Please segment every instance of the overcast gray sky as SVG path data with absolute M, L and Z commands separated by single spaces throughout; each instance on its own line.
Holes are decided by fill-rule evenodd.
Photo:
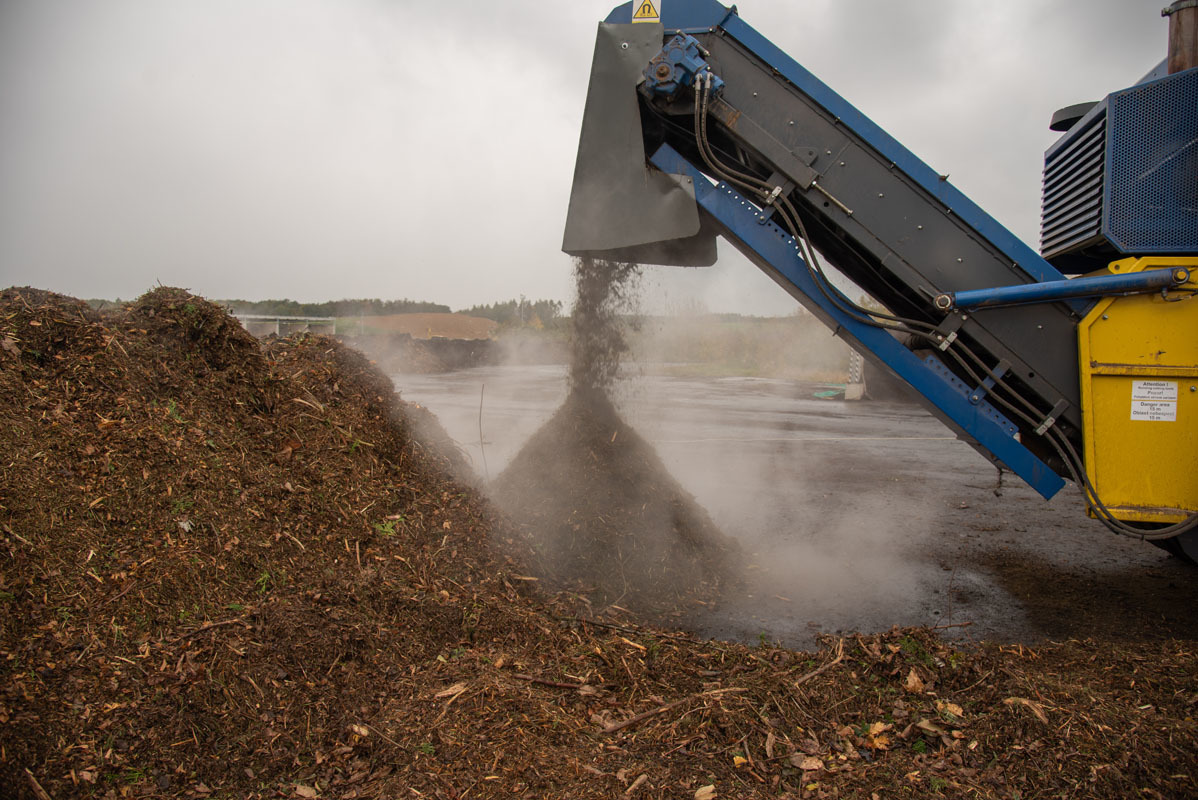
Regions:
M 0 0 L 0 285 L 35 285 L 80 297 L 133 297 L 157 284 L 181 286 L 213 298 L 322 300 L 355 297 L 424 299 L 461 307 L 519 296 L 570 299 L 570 261 L 559 252 L 596 24 L 616 3 L 437 0 Z M 1057 137 L 1046 126 L 1053 110 L 1131 85 L 1164 57 L 1168 24 L 1154 0 L 740 0 L 740 16 L 868 115 L 1030 244 L 1037 245 L 1042 152 Z M 784 314 L 794 303 L 731 249 L 722 247 L 721 263 L 711 270 L 654 270 L 646 280 L 656 305 Z

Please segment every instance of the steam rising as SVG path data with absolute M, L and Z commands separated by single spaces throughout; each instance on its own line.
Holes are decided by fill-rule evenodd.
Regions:
M 875 441 L 876 411 L 858 403 L 862 421 L 820 407 L 841 405 L 785 394 L 783 382 L 761 382 L 759 390 L 764 397 L 755 402 L 750 381 L 738 391 L 717 393 L 723 403 L 702 395 L 667 412 L 654 407 L 665 399 L 656 391 L 649 392 L 629 417 L 655 445 L 674 477 L 703 502 L 718 526 L 737 541 L 744 553 L 745 569 L 735 593 L 726 593 L 721 607 L 688 620 L 689 626 L 707 635 L 746 640 L 763 636 L 797 646 L 809 646 L 815 634 L 846 630 L 880 630 L 895 624 L 936 624 L 949 619 L 952 600 L 935 592 L 950 576 L 928 554 L 930 537 L 944 525 L 943 485 L 960 477 L 937 474 L 929 462 L 950 443 L 942 440 Z M 678 417 L 696 421 L 687 438 L 678 438 Z M 974 579 L 963 571 L 955 580 L 961 590 Z M 919 427 L 935 433 L 936 420 L 928 418 Z M 734 396 L 745 404 L 739 410 L 725 401 Z M 792 409 L 789 421 L 777 413 L 789 404 Z M 698 382 L 687 381 L 687 388 L 700 393 Z
M 567 369 L 529 365 L 529 339 L 510 349 L 517 366 L 397 380 L 406 397 L 428 402 L 482 470 L 484 449 L 492 473 L 507 467 L 489 489 L 499 506 L 520 523 L 544 588 L 570 588 L 598 605 L 613 604 L 669 620 L 705 634 L 756 641 L 759 634 L 797 646 L 809 646 L 820 631 L 885 629 L 896 623 L 938 623 L 952 614 L 945 597 L 935 593 L 949 575 L 925 554 L 928 538 L 941 522 L 942 487 L 960 481 L 959 474 L 936 471 L 947 446 L 960 446 L 932 417 L 884 403 L 847 404 L 815 398 L 819 380 L 844 380 L 848 349 L 812 317 L 801 314 L 775 319 L 726 319 L 700 314 L 626 322 L 643 286 L 636 266 L 582 261 L 576 268 L 577 299 Z M 714 367 L 731 376 L 759 370 L 776 377 L 695 377 Z M 953 576 L 956 589 L 974 587 L 976 578 L 963 572 Z M 668 372 L 678 366 L 684 375 L 637 378 L 637 372 Z M 485 383 L 484 432 L 479 431 L 480 382 Z
M 518 523 L 533 552 L 530 565 L 551 589 L 564 588 L 579 592 L 590 603 L 621 606 L 651 617 L 688 610 L 692 603 L 711 603 L 731 572 L 734 550 L 700 506 L 672 479 L 651 446 L 623 421 L 608 396 L 627 346 L 618 312 L 626 307 L 638 266 L 583 258 L 576 263 L 577 301 L 574 309 L 568 398 L 552 419 L 535 434 L 491 488 L 498 501 Z

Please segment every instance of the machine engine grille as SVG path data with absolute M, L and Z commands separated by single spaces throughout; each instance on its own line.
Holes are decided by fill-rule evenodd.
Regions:
M 1093 110 L 1062 138 L 1061 145 L 1046 155 L 1043 183 L 1041 236 L 1041 252 L 1047 258 L 1100 242 L 1102 223 L 1107 131 L 1107 109 L 1105 101 Z
M 1198 68 L 1155 79 L 1107 96 L 1046 152 L 1043 185 L 1041 231 L 1041 254 L 1064 272 L 1084 272 L 1129 255 L 1184 255 L 1198 253 Z
M 1107 160 L 1110 188 L 1107 194 L 1107 236 L 1121 252 L 1131 254 L 1180 254 L 1198 251 L 1198 69 L 1194 69 L 1113 94 L 1109 97 L 1110 141 Z

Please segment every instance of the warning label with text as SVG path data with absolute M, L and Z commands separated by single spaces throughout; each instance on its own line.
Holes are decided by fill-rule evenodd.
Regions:
M 1132 382 L 1131 401 L 1131 419 L 1150 421 L 1177 421 L 1178 390 L 1178 383 L 1174 381 L 1153 381 L 1141 380 Z

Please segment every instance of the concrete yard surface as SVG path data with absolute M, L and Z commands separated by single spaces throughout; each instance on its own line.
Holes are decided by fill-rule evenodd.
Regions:
M 1198 598 L 1198 571 L 1149 544 L 1114 535 L 1086 516 L 1080 495 L 1071 483 L 1049 502 L 1008 472 L 1000 477 L 994 466 L 923 409 L 914 405 L 819 398 L 820 384 L 753 378 L 702 379 L 641 375 L 633 364 L 618 391 L 618 405 L 628 421 L 654 446 L 672 474 L 744 549 L 748 564 L 741 587 L 715 608 L 699 608 L 680 624 L 709 636 L 809 648 L 819 633 L 881 631 L 896 625 L 945 626 L 946 636 L 1026 642 L 1098 636 L 1132 639 L 1198 636 L 1198 622 L 1190 612 Z M 404 399 L 429 407 L 470 456 L 479 475 L 494 477 L 558 406 L 567 394 L 563 367 L 487 367 L 434 375 L 400 375 L 393 377 Z

